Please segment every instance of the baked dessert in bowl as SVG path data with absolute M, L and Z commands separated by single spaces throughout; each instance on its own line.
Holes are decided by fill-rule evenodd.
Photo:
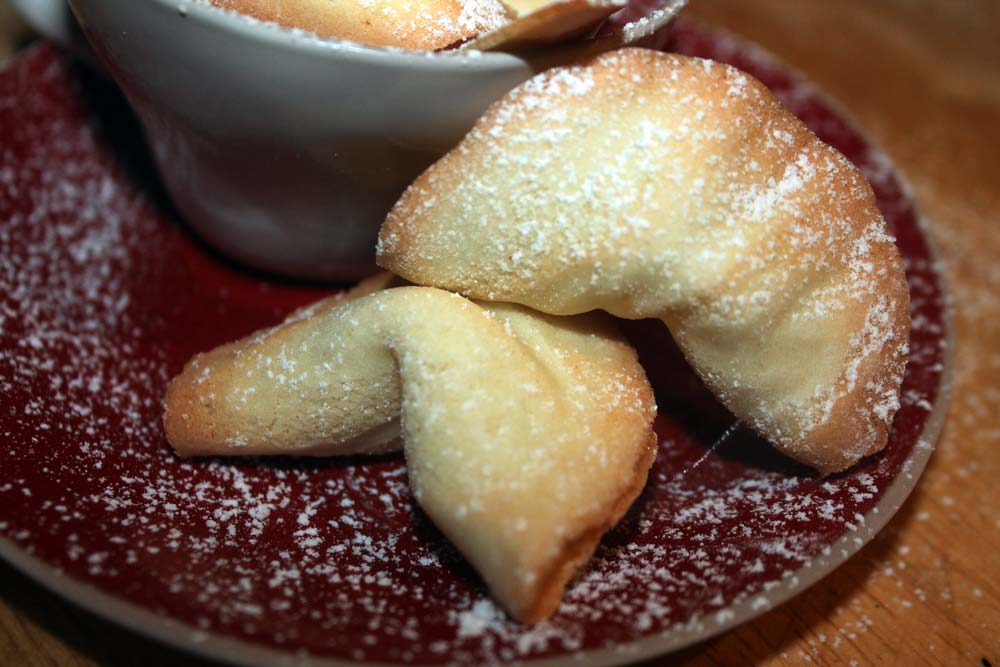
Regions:
M 340 0 L 333 2 L 322 0 L 284 0 L 279 3 L 272 0 L 211 0 L 213 5 L 287 27 L 302 30 L 320 37 L 345 40 L 371 46 L 395 47 L 403 49 L 432 51 L 443 49 L 499 27 L 508 21 L 507 7 L 499 0 Z
M 347 40 L 361 44 L 415 50 L 436 51 L 458 46 L 483 50 L 511 50 L 551 45 L 592 34 L 604 20 L 627 5 L 626 0 L 481 0 L 343 0 L 333 3 L 322 0 L 288 0 L 278 3 L 268 0 L 210 0 L 217 6 L 290 28 L 300 29 L 321 37 Z

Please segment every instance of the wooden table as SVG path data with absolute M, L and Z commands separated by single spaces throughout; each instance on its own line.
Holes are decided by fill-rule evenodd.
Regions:
M 948 270 L 957 327 L 956 371 L 950 416 L 939 446 L 917 491 L 882 533 L 847 564 L 797 599 L 719 638 L 649 664 L 697 667 L 712 665 L 1000 665 L 1000 349 L 1000 1 L 989 0 L 692 0 L 691 13 L 754 39 L 797 68 L 839 100 L 896 161 L 930 221 Z M 0 666 L 211 665 L 152 643 L 78 610 L 7 567 L 0 564 Z M 10 55 L 26 33 L 5 2 L 0 0 L 0 60 Z

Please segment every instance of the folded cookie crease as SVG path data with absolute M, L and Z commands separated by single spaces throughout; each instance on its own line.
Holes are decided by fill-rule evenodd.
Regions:
M 566 318 L 547 316 L 513 304 L 480 304 L 441 290 L 421 287 L 382 288 L 389 279 L 379 278 L 346 297 L 334 297 L 293 315 L 285 323 L 194 358 L 168 388 L 164 416 L 167 438 L 180 455 L 288 454 L 318 456 L 385 452 L 404 445 L 411 488 L 418 503 L 482 576 L 497 600 L 516 618 L 530 623 L 554 612 L 568 579 L 591 555 L 600 537 L 620 518 L 642 489 L 657 446 L 651 425 L 655 410 L 652 392 L 634 352 L 603 313 Z

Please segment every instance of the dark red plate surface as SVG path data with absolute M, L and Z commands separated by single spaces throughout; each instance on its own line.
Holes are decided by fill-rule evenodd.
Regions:
M 940 425 L 947 331 L 940 280 L 915 208 L 888 161 L 808 85 L 753 48 L 694 23 L 680 22 L 669 47 L 729 62 L 764 80 L 817 133 L 865 169 L 905 259 L 913 304 L 913 332 L 902 401 L 887 450 L 847 473 L 823 480 L 777 455 L 720 409 L 686 367 L 661 325 L 628 324 L 658 393 L 660 452 L 645 492 L 567 594 L 558 616 L 537 627 L 518 626 L 499 613 L 476 576 L 412 503 L 401 457 L 362 461 L 244 460 L 180 461 L 165 443 L 159 417 L 166 382 L 192 354 L 276 321 L 285 312 L 329 290 L 276 281 L 228 264 L 198 243 L 173 215 L 154 183 L 133 123 L 115 93 L 45 45 L 28 50 L 0 76 L 0 553 L 65 595 L 120 622 L 193 650 L 244 662 L 275 664 L 280 658 L 398 663 L 475 663 L 569 657 L 606 665 L 678 647 L 739 623 L 800 591 L 851 555 L 890 517 L 916 482 Z

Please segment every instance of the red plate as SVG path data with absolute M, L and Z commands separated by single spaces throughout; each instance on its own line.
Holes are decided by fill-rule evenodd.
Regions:
M 853 554 L 888 520 L 917 481 L 941 424 L 948 331 L 939 276 L 917 211 L 886 157 L 871 145 L 813 88 L 749 45 L 686 21 L 677 24 L 671 48 L 729 62 L 764 80 L 819 135 L 865 169 L 905 259 L 913 307 L 911 349 L 900 410 L 887 449 L 848 473 L 823 480 L 782 458 L 745 430 L 730 431 L 732 417 L 711 398 L 685 366 L 662 326 L 635 322 L 628 326 L 658 391 L 660 452 L 645 492 L 567 595 L 553 620 L 530 629 L 510 622 L 496 609 L 479 580 L 410 500 L 403 459 L 324 461 L 286 459 L 182 461 L 173 456 L 160 429 L 161 398 L 168 380 L 192 354 L 274 322 L 290 309 L 324 294 L 323 289 L 278 281 L 229 264 L 198 243 L 175 218 L 155 184 L 133 122 L 116 94 L 45 45 L 29 50 L 0 75 L 0 537 L 0 554 L 54 589 L 97 612 L 160 639 L 216 657 L 252 664 L 361 662 L 445 664 L 569 658 L 584 664 L 612 664 L 676 648 L 740 623 L 801 591 Z

